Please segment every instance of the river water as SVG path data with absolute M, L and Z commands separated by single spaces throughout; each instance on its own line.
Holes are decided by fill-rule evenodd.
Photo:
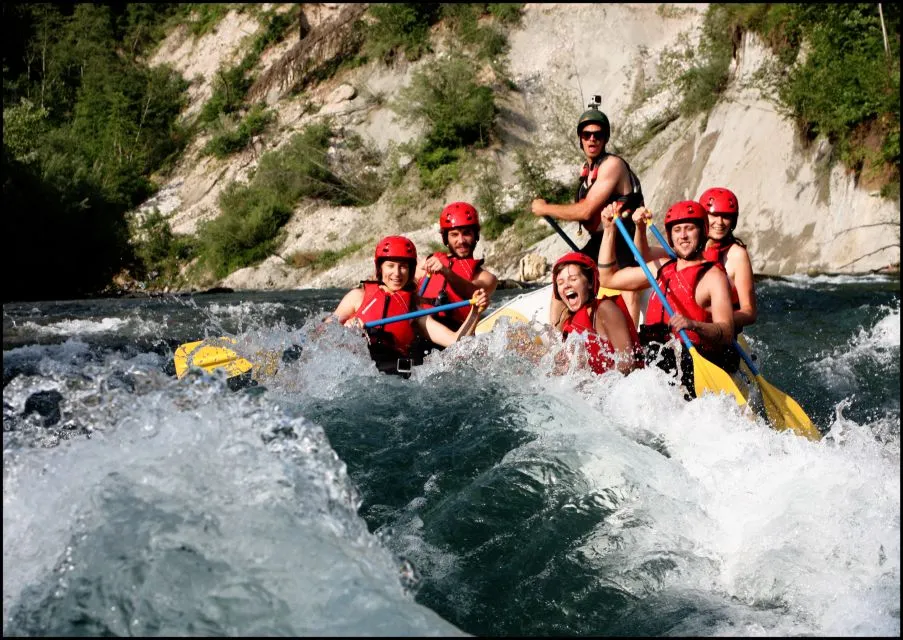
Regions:
M 505 326 L 435 354 L 407 380 L 377 374 L 360 336 L 318 320 L 334 308 L 344 291 L 317 290 L 5 304 L 3 318 L 3 635 L 781 635 L 900 635 L 900 279 L 877 277 L 767 278 L 759 282 L 760 321 L 746 332 L 765 380 L 799 402 L 826 435 L 819 443 L 770 429 L 764 419 L 743 415 L 730 398 L 710 396 L 687 402 L 657 369 L 594 376 L 580 370 L 553 376 L 551 354 L 537 364 L 509 348 Z M 171 375 L 172 351 L 183 342 L 224 335 L 237 338 L 235 350 L 248 357 L 301 344 L 301 355 L 256 387 L 232 391 L 222 377 L 195 371 L 180 381 Z M 498 292 L 495 305 L 518 292 Z

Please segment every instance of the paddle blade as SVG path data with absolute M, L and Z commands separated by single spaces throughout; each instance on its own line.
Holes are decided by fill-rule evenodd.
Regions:
M 791 397 L 776 388 L 760 375 L 756 377 L 761 393 L 766 413 L 774 428 L 781 431 L 789 428 L 795 433 L 814 441 L 821 439 L 822 435 L 798 403 Z
M 738 405 L 742 408 L 747 404 L 747 400 L 734 381 L 724 370 L 710 362 L 701 355 L 693 346 L 690 350 L 694 367 L 694 384 L 696 396 L 700 397 L 706 393 L 727 393 L 733 395 Z
M 224 368 L 229 378 L 243 374 L 252 369 L 252 363 L 240 356 L 234 351 L 226 347 L 201 340 L 181 345 L 174 353 L 174 363 L 177 377 L 182 379 L 191 366 L 197 366 L 210 373 L 219 368 Z M 225 338 L 219 341 L 235 342 L 231 339 Z

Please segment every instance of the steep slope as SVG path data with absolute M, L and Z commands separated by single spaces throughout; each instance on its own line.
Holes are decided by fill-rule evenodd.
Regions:
M 749 244 L 757 274 L 782 275 L 811 271 L 861 273 L 899 265 L 899 205 L 860 188 L 841 166 L 827 167 L 826 142 L 804 149 L 792 128 L 750 79 L 770 55 L 754 37 L 747 37 L 737 53 L 729 92 L 708 117 L 688 121 L 672 114 L 677 100 L 661 55 L 684 38 L 698 39 L 705 4 L 676 5 L 667 10 L 647 4 L 526 4 L 521 25 L 510 33 L 509 73 L 519 90 L 500 95 L 499 143 L 478 154 L 497 165 L 506 195 L 516 189 L 515 154 L 519 148 L 554 158 L 553 176 L 571 182 L 578 165 L 572 126 L 591 94 L 602 94 L 602 107 L 613 122 L 612 146 L 639 134 L 648 122 L 667 122 L 629 161 L 640 175 L 648 203 L 660 222 L 666 207 L 677 199 L 695 197 L 708 186 L 726 186 L 737 192 L 742 210 L 737 235 Z M 264 72 L 254 91 L 279 112 L 274 134 L 257 138 L 249 149 L 224 160 L 198 157 L 205 140 L 196 140 L 167 184 L 145 209 L 157 206 L 169 219 L 175 232 L 192 233 L 200 221 L 217 215 L 216 197 L 233 180 L 245 181 L 264 151 L 275 148 L 309 123 L 331 117 L 342 134 L 356 133 L 391 162 L 409 162 L 391 151 L 420 132 L 399 122 L 388 105 L 428 59 L 387 67 L 378 62 L 343 72 L 297 96 L 287 92 L 288 76 L 303 69 L 303 55 L 330 55 L 326 46 L 306 50 L 297 33 L 265 53 L 261 62 Z M 334 207 L 311 201 L 300 204 L 286 228 L 286 240 L 274 255 L 260 265 L 231 273 L 221 284 L 238 289 L 350 286 L 371 273 L 370 244 L 381 234 L 404 232 L 424 251 L 439 238 L 434 221 L 445 201 L 475 198 L 478 176 L 466 176 L 438 200 L 417 192 L 411 180 L 368 207 Z M 213 33 L 192 44 L 171 35 L 154 60 L 172 63 L 186 74 L 201 74 L 188 112 L 198 108 L 213 72 L 239 50 L 243 39 L 257 27 L 231 13 Z M 546 266 L 567 248 L 549 229 L 549 237 L 524 251 L 513 247 L 510 234 L 480 244 L 489 265 L 505 279 L 548 279 Z M 339 251 L 357 243 L 365 246 L 322 273 L 292 267 L 286 259 L 297 251 Z M 340 41 L 338 25 L 349 4 L 304 5 L 312 39 L 327 31 Z M 437 56 L 444 51 L 441 38 L 436 39 Z

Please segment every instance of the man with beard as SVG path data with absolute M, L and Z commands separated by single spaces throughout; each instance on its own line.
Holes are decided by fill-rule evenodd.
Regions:
M 670 372 L 678 368 L 675 347 L 680 347 L 681 382 L 690 398 L 694 395 L 692 356 L 677 338 L 680 330 L 685 330 L 690 341 L 705 359 L 729 373 L 738 371 L 739 357 L 732 345 L 734 329 L 730 287 L 723 265 L 705 260 L 703 255 L 708 235 L 708 215 L 697 201 L 681 201 L 671 206 L 665 216 L 665 236 L 677 257 L 672 259 L 652 258 L 647 265 L 675 313 L 670 319 L 656 293 L 650 297 L 640 331 L 640 341 L 644 348 L 647 363 L 655 360 L 659 367 Z M 615 259 L 614 227 L 613 216 L 620 215 L 620 204 L 612 204 L 602 211 L 602 223 L 606 230 L 600 253 L 600 277 L 602 286 L 626 290 L 640 290 L 650 286 L 642 266 L 619 268 Z
M 499 281 L 495 275 L 483 268 L 483 259 L 474 259 L 474 251 L 479 238 L 480 224 L 477 211 L 471 204 L 464 202 L 453 202 L 446 206 L 440 214 L 439 222 L 443 243 L 448 249 L 447 253 L 435 252 L 424 260 L 418 267 L 415 276 L 419 291 L 425 278 L 430 278 L 420 296 L 420 306 L 426 308 L 469 299 L 481 288 L 490 297 L 497 287 Z M 434 318 L 455 332 L 467 317 L 469 309 L 464 308 L 437 314 Z

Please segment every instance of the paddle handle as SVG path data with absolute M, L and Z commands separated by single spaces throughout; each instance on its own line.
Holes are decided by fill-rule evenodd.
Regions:
M 650 222 L 648 227 L 652 232 L 656 239 L 659 243 L 665 250 L 671 258 L 676 258 L 676 255 L 666 240 L 658 229 L 654 224 Z
M 669 316 L 675 316 L 674 312 L 643 258 L 623 224 L 619 216 L 614 216 L 613 220 L 643 271 L 656 294 L 658 295 L 665 310 Z M 682 328 L 678 333 L 687 348 L 692 350 L 693 346 L 685 332 Z
M 418 291 L 418 296 L 422 296 L 424 293 L 427 287 L 431 277 L 429 274 L 426 274 L 423 279 L 421 283 L 420 287 Z
M 733 345 L 735 349 L 747 365 L 754 376 L 758 376 L 759 372 L 751 359 L 741 346 L 738 341 L 734 340 Z M 657 240 L 665 249 L 672 258 L 675 257 L 674 252 L 661 233 L 655 225 L 651 223 L 648 225 Z
M 574 252 L 580 252 L 580 250 L 577 246 L 564 231 L 557 222 L 556 220 L 549 216 L 542 216 L 546 221 L 559 235 L 569 246 Z
M 373 328 L 387 324 L 417 318 L 423 316 L 430 315 L 467 306 L 474 304 L 474 300 L 466 300 L 414 311 L 399 315 L 366 322 L 364 328 Z

